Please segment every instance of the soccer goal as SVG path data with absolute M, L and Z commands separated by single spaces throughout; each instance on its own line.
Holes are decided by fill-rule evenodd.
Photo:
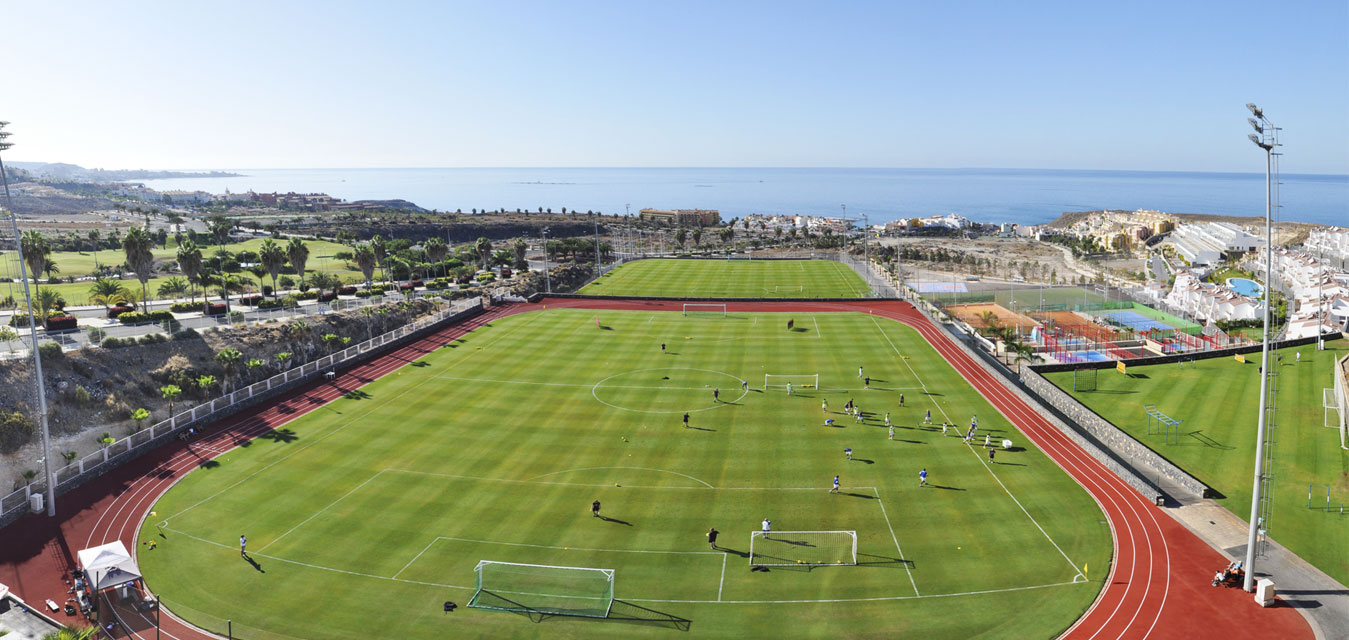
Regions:
M 766 288 L 766 292 L 771 293 L 803 293 L 803 286 L 799 285 L 794 286 L 784 285 L 779 285 L 774 287 L 770 290 Z
M 476 589 L 467 606 L 475 608 L 517 612 L 539 612 L 561 615 L 604 618 L 608 616 L 614 600 L 614 570 L 591 568 L 525 564 L 481 560 L 475 568 Z
M 795 375 L 779 374 L 765 374 L 764 390 L 767 391 L 773 389 L 785 389 L 789 383 L 794 388 L 808 388 L 819 389 L 818 374 L 799 374 Z
M 749 562 L 751 566 L 836 565 L 857 565 L 857 537 L 855 531 L 774 531 L 770 533 L 753 531 L 751 537 Z
M 685 303 L 683 306 L 683 316 L 702 316 L 706 315 L 726 317 L 726 304 L 697 303 Z

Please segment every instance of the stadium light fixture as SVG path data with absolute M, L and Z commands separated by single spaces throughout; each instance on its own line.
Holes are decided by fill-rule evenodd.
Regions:
M 1246 106 L 1252 113 L 1256 118 L 1263 118 L 1262 109 L 1253 103 L 1247 103 Z
M 1247 118 L 1248 123 L 1252 126 L 1256 133 L 1263 134 L 1263 129 L 1261 125 L 1258 121 L 1253 118 Z
M 1260 137 L 1255 134 L 1248 134 L 1248 138 L 1255 144 L 1261 148 L 1267 151 L 1272 150 L 1272 145 L 1269 144 L 1263 141 Z
M 23 259 L 16 213 L 14 212 L 5 167 L 0 160 L 0 181 L 3 185 L 5 200 L 18 257 L 25 298 L 27 304 L 32 357 L 34 362 L 35 380 L 39 406 L 39 416 L 42 433 L 44 475 L 47 486 L 45 493 L 47 516 L 55 516 L 55 500 L 56 486 L 52 462 L 49 423 L 42 364 L 39 352 L 32 298 L 29 287 L 26 263 Z M 4 141 L 11 134 L 2 129 L 10 123 L 0 120 L 0 151 L 10 149 L 14 144 Z

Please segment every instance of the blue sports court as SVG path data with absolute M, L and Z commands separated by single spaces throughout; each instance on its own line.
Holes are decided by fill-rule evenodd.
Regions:
M 1148 318 L 1134 311 L 1119 311 L 1115 312 L 1106 313 L 1105 316 L 1114 322 L 1137 331 L 1164 330 L 1171 330 L 1176 328 L 1168 324 Z

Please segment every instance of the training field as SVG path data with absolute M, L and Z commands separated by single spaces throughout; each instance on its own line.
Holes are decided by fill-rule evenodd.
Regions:
M 157 549 L 138 552 L 149 586 L 177 616 L 222 634 L 229 619 L 238 638 L 636 637 L 802 637 L 1047 638 L 1064 631 L 1091 605 L 1110 570 L 1112 534 L 1097 504 L 1065 473 L 1005 422 L 915 331 L 899 323 L 859 313 L 768 314 L 686 317 L 677 312 L 551 310 L 503 318 L 188 474 L 156 503 L 139 536 L 160 541 Z M 467 609 L 479 560 L 612 569 L 616 601 L 608 620 Z M 786 566 L 751 572 L 747 556 L 751 534 L 767 516 L 776 530 L 856 530 L 857 566 Z M 980 435 L 974 447 L 922 420 L 926 411 L 966 428 L 977 411 L 980 431 L 1015 443 L 990 463 Z M 793 537 L 767 549 L 784 560 L 846 557 L 825 543 Z M 553 581 L 509 595 L 524 604 L 592 593 L 594 585 Z M 765 374 L 818 374 L 822 389 L 763 390 Z M 865 411 L 863 424 L 841 412 L 850 397 Z M 721 531 L 720 549 L 710 549 L 704 537 L 710 526 Z M 249 538 L 250 560 L 238 555 L 239 535 Z M 882 422 L 887 410 L 897 428 L 891 441 Z M 835 474 L 842 476 L 840 494 L 827 491 Z M 595 499 L 602 500 L 602 520 L 589 514 Z M 928 469 L 930 486 L 918 487 L 919 469 Z M 858 376 L 859 364 L 872 379 L 870 391 Z M 453 614 L 441 611 L 444 600 L 461 605 Z
M 735 297 L 770 298 L 860 298 L 872 295 L 870 287 L 850 267 L 831 260 L 731 260 L 701 259 L 647 259 L 626 264 L 601 277 L 577 292 L 591 295 L 722 298 Z
M 1260 353 L 1248 354 L 1244 365 L 1229 357 L 1195 361 L 1194 368 L 1170 364 L 1128 368 L 1128 375 L 1105 369 L 1098 373 L 1098 391 L 1073 392 L 1073 372 L 1050 373 L 1045 376 L 1108 420 L 1224 495 L 1217 501 L 1244 520 L 1249 518 L 1256 438 L 1260 379 Z M 1349 451 L 1342 450 L 1337 430 L 1323 426 L 1322 389 L 1331 386 L 1332 361 L 1349 351 L 1349 340 L 1329 342 L 1325 351 L 1317 352 L 1314 345 L 1279 350 L 1283 358 L 1278 370 L 1277 437 L 1273 512 L 1269 523 L 1270 537 L 1340 582 L 1349 582 L 1349 516 L 1341 516 L 1337 506 L 1332 513 L 1325 512 L 1325 488 L 1318 489 L 1320 496 L 1308 510 L 1308 484 L 1328 486 L 1334 503 L 1349 503 Z M 1161 433 L 1149 435 L 1143 404 L 1153 404 L 1170 417 L 1181 420 L 1179 444 L 1168 444 Z

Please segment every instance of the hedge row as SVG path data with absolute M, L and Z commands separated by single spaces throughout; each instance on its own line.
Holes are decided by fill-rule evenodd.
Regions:
M 174 319 L 172 312 L 165 310 L 154 310 L 149 312 L 136 312 L 134 311 L 122 313 L 116 317 L 120 324 L 137 324 L 149 322 L 155 322 Z

